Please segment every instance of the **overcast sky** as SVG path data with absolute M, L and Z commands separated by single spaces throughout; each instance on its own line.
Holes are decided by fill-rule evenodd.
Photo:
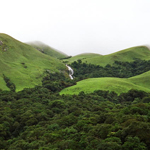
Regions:
M 8 34 L 13 37 L 23 42 L 36 41 L 40 41 L 69 55 L 73 56 L 82 53 L 89 52 L 98 53 L 103 55 L 108 54 L 127 48 L 135 46 L 144 45 L 150 45 L 150 0 L 4 0 L 0 2 L 0 32 Z

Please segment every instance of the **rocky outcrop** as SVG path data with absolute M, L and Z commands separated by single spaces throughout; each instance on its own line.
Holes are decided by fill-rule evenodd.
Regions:
M 3 43 L 4 42 L 0 41 L 0 45 L 3 45 Z

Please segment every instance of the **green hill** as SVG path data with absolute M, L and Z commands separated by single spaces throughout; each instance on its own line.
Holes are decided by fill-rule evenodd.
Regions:
M 117 78 L 111 77 L 95 78 L 91 78 L 77 82 L 77 85 L 72 86 L 64 89 L 59 93 L 62 94 L 77 94 L 82 91 L 84 91 L 86 93 L 90 93 L 96 90 L 105 90 L 114 91 L 119 94 L 124 92 L 128 92 L 131 89 L 135 89 L 144 91 L 149 92 L 150 92 L 150 79 L 149 81 L 150 75 L 150 71 L 147 72 L 142 74 L 134 77 L 128 78 Z
M 0 89 L 8 90 L 6 89 L 8 89 L 5 84 L 3 80 L 3 75 L 4 73 L 6 77 L 10 78 L 11 82 L 13 82 L 16 86 L 16 90 L 18 91 L 23 89 L 24 88 L 35 87 L 33 86 L 37 85 L 41 84 L 41 80 L 43 75 L 44 70 L 48 70 L 52 72 L 56 72 L 56 71 L 65 69 L 65 65 L 61 63 L 58 59 L 51 57 L 40 52 L 31 46 L 23 43 L 5 34 L 0 33 L 0 83 Z
M 82 53 L 84 54 L 80 54 L 72 57 L 68 59 L 66 59 L 62 60 L 66 63 L 71 63 L 80 59 L 81 60 L 84 62 L 86 62 L 87 59 L 96 57 L 100 56 L 98 57 L 102 56 L 102 55 L 94 53 Z
M 150 77 L 150 71 L 144 73 L 143 74 L 132 77 L 128 79 L 129 81 L 133 83 L 141 86 L 146 88 L 150 89 L 150 79 L 149 81 Z
M 41 42 L 37 41 L 35 42 L 30 42 L 26 44 L 28 44 L 35 48 L 43 53 L 56 58 L 63 58 L 68 56 L 62 52 L 55 49 Z
M 104 66 L 108 64 L 113 64 L 115 60 L 116 61 L 126 61 L 130 62 L 133 61 L 138 58 L 139 59 L 145 60 L 149 60 L 150 58 L 150 50 L 145 46 L 137 46 L 139 47 L 134 47 L 123 50 L 107 55 L 99 55 L 98 57 L 98 54 L 93 56 L 94 55 L 90 55 L 90 54 L 86 56 L 84 56 L 84 59 L 81 58 L 80 55 L 75 56 L 67 60 L 70 63 L 79 59 L 83 60 L 82 61 L 83 62 L 99 65 Z

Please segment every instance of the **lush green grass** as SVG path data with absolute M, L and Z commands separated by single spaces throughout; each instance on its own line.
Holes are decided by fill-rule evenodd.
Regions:
M 72 57 L 68 59 L 64 59 L 63 61 L 67 63 L 71 63 L 80 59 L 81 60 L 84 62 L 86 62 L 87 59 L 97 57 L 103 56 L 102 55 L 94 53 L 82 53 L 84 54 L 80 54 Z
M 150 71 L 144 73 L 143 74 L 132 77 L 128 79 L 129 81 L 133 83 L 141 86 L 146 88 L 150 89 Z
M 86 93 L 90 93 L 96 90 L 105 90 L 114 91 L 119 94 L 124 92 L 128 92 L 131 89 L 135 89 L 144 91 L 149 92 L 150 92 L 150 87 L 149 89 L 150 82 L 148 77 L 150 77 L 150 72 L 148 72 L 144 74 L 143 75 L 130 78 L 114 78 L 110 77 L 96 78 L 92 78 L 80 81 L 76 85 L 66 88 L 59 93 L 62 94 L 79 94 L 79 92 L 84 91 Z
M 92 55 L 88 54 L 90 55 L 86 55 L 84 56 L 83 54 L 84 58 L 84 59 L 81 57 L 82 55 L 78 55 L 71 58 L 67 60 L 68 62 L 69 63 L 70 63 L 79 59 L 80 59 L 84 62 L 98 65 L 105 66 L 108 64 L 113 64 L 115 60 L 116 61 L 126 61 L 130 62 L 133 61 L 138 58 L 144 60 L 149 60 L 150 58 L 150 50 L 145 46 L 139 46 L 137 47 L 133 47 L 128 49 L 122 50 L 118 52 L 113 53 L 108 55 L 98 55 L 98 54 L 93 56 L 93 53 Z
M 63 58 L 68 56 L 62 52 L 55 49 L 41 42 L 29 42 L 31 43 L 26 43 L 32 46 L 38 50 L 50 56 L 57 58 Z
M 5 34 L 0 34 L 0 39 L 3 43 L 0 47 L 0 71 L 1 69 L 0 76 L 1 80 L 0 89 L 6 89 L 4 83 L 4 81 L 2 81 L 3 74 L 10 78 L 10 79 L 16 86 L 17 91 L 21 90 L 24 88 L 33 87 L 36 85 L 40 85 L 44 70 L 49 70 L 52 72 L 56 72 L 56 71 L 65 69 L 65 65 L 62 63 L 57 59 L 44 54 L 38 51 L 34 48 L 31 46 L 18 41 L 11 37 Z
M 5 82 L 1 76 L 0 78 L 0 89 L 3 90 L 9 90 L 7 86 L 6 87 Z
M 90 93 L 96 90 L 105 90 L 114 91 L 119 94 L 123 92 L 126 92 L 130 90 L 131 89 L 136 89 L 145 91 L 150 92 L 150 79 L 149 81 L 150 76 L 150 72 L 146 72 L 146 73 L 130 78 L 126 79 L 116 78 L 94 78 L 81 81 L 77 83 L 77 85 L 67 88 L 61 91 L 60 94 L 77 94 L 82 91 L 87 92 L 85 93 Z M 89 57 L 81 60 L 84 62 L 88 61 L 87 62 L 89 63 L 96 64 L 104 66 L 107 64 L 113 64 L 113 63 L 115 60 L 120 61 L 127 61 L 129 62 L 134 60 L 137 58 L 145 60 L 149 60 L 150 58 L 150 51 L 147 47 L 143 46 L 138 46 L 140 47 L 135 47 L 124 50 L 111 54 L 103 56 Z M 76 57 L 76 59 L 80 59 L 82 57 Z M 72 60 L 74 59 L 72 58 L 71 58 Z

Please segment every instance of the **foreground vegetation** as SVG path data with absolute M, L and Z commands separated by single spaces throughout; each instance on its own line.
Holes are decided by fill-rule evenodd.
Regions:
M 76 81 L 69 80 L 61 73 L 56 73 L 54 74 L 49 74 L 42 80 L 42 86 L 37 86 L 34 88 L 28 88 L 16 93 L 12 91 L 0 91 L 0 149 L 17 150 L 31 150 L 35 149 L 44 150 L 78 150 L 76 149 L 85 150 L 127 150 L 131 149 L 140 150 L 146 150 L 150 149 L 150 98 L 150 94 L 143 91 L 135 90 L 131 90 L 126 93 L 117 94 L 117 93 L 108 91 L 96 90 L 86 95 L 82 90 L 78 95 L 59 95 L 59 91 L 69 86 L 76 84 Z
M 30 89 L 25 89 L 17 93 L 5 91 L 0 91 L 0 103 L 1 107 L 0 112 L 0 133 L 1 137 L 0 144 L 0 149 L 17 150 L 31 150 L 35 149 L 44 150 L 54 149 L 63 150 L 78 150 L 76 149 L 85 150 L 130 150 L 128 149 L 145 150 L 150 149 L 150 140 L 149 142 L 150 134 L 150 94 L 140 91 L 131 90 L 127 93 L 123 93 L 118 96 L 115 92 L 101 91 L 95 91 L 89 95 L 82 92 L 77 95 L 70 96 L 64 95 L 60 96 L 59 94 L 53 92 L 46 88 L 38 87 Z

